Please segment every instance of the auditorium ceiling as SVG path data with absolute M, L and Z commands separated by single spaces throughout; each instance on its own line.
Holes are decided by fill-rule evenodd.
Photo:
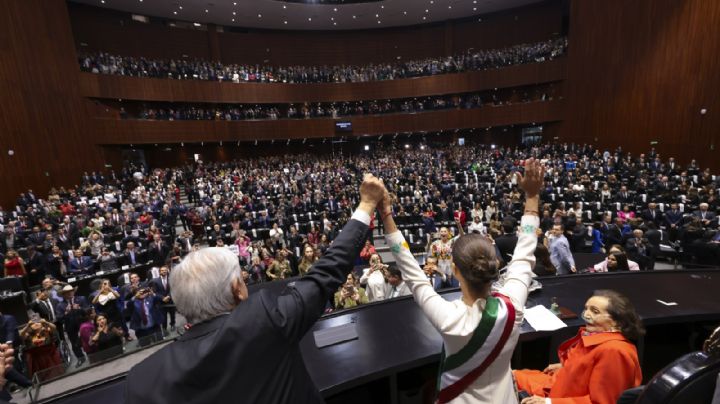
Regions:
M 324 0 L 307 0 L 306 3 L 274 0 L 70 0 L 75 2 L 152 17 L 196 23 L 201 26 L 210 23 L 228 27 L 300 30 L 352 30 L 415 25 L 476 16 L 539 2 L 541 0 L 386 0 L 347 4 L 319 4 Z

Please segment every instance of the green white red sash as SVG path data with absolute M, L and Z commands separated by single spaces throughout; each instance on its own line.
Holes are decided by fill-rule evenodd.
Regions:
M 501 352 L 512 331 L 515 320 L 515 309 L 508 297 L 494 292 L 488 299 L 480 321 L 468 343 L 455 354 L 445 357 L 444 349 L 442 355 L 438 381 L 438 403 L 446 403 L 454 399 L 469 387 L 493 362 Z

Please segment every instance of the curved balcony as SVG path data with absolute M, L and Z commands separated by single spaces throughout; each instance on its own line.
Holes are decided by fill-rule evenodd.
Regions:
M 294 119 L 235 121 L 172 121 L 126 120 L 98 118 L 92 120 L 95 135 L 94 139 L 97 144 L 129 144 L 228 141 L 244 141 L 282 139 L 318 138 L 335 136 L 335 119 L 329 118 L 306 119 L 302 120 Z M 554 100 L 472 109 L 457 109 L 406 114 L 376 115 L 351 117 L 339 120 L 352 122 L 353 132 L 345 135 L 356 136 L 403 132 L 438 131 L 444 130 L 559 121 L 564 119 L 565 100 Z
M 271 84 L 265 83 L 228 83 L 114 76 L 80 72 L 80 91 L 83 96 L 93 98 L 178 102 L 230 103 L 279 103 L 334 102 L 417 97 L 477 91 L 559 81 L 565 79 L 565 58 L 545 62 L 515 66 L 499 69 L 478 71 L 396 80 L 356 83 Z

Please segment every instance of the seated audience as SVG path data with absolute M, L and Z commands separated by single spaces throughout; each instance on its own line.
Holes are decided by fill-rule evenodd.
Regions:
M 644 334 L 644 328 L 629 299 L 615 291 L 599 290 L 586 302 L 582 317 L 587 325 L 579 330 L 577 336 L 561 344 L 558 350 L 560 363 L 551 364 L 542 371 L 532 370 L 515 370 L 514 374 L 518 389 L 532 395 L 522 400 L 520 404 L 552 404 L 589 402 L 601 404 L 614 404 L 624 390 L 640 385 L 642 381 L 642 374 L 635 345 L 630 341 L 635 341 Z
M 634 261 L 628 259 L 624 249 L 619 245 L 612 245 L 608 251 L 606 259 L 590 268 L 590 272 L 610 272 L 609 261 L 609 256 L 618 253 L 624 256 L 627 263 L 627 270 L 634 271 L 640 270 L 639 265 Z

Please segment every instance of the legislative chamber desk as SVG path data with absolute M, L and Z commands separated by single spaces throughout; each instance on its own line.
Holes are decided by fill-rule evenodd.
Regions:
M 410 296 L 393 301 L 369 304 L 356 309 L 333 313 L 319 320 L 300 343 L 306 366 L 315 383 L 330 402 L 344 402 L 338 398 L 349 394 L 356 395 L 366 390 L 386 391 L 382 399 L 376 396 L 365 398 L 374 402 L 398 402 L 398 380 L 418 369 L 436 367 L 442 340 Z M 686 323 L 720 322 L 720 269 L 691 270 L 586 274 L 540 278 L 543 288 L 530 294 L 527 307 L 539 304 L 549 306 L 553 297 L 558 304 L 580 315 L 585 302 L 595 289 L 613 289 L 629 296 L 649 330 L 647 338 L 651 337 L 653 326 L 669 326 L 673 328 Z M 537 332 L 525 322 L 512 366 L 525 366 L 524 356 L 530 356 L 542 346 L 542 361 L 546 364 L 559 342 L 575 334 L 582 321 L 577 318 L 565 321 L 569 327 L 553 332 Z M 317 349 L 313 332 L 348 323 L 356 323 L 357 339 Z M 459 297 L 459 291 L 455 289 L 444 293 L 445 298 L 451 300 Z M 642 340 L 637 343 L 642 360 L 644 344 Z M 677 357 L 660 358 L 665 365 Z M 111 386 L 103 385 L 96 388 L 103 389 Z M 90 390 L 80 394 L 93 394 Z M 540 340 L 547 343 L 537 345 Z M 281 288 L 273 287 L 276 292 Z

